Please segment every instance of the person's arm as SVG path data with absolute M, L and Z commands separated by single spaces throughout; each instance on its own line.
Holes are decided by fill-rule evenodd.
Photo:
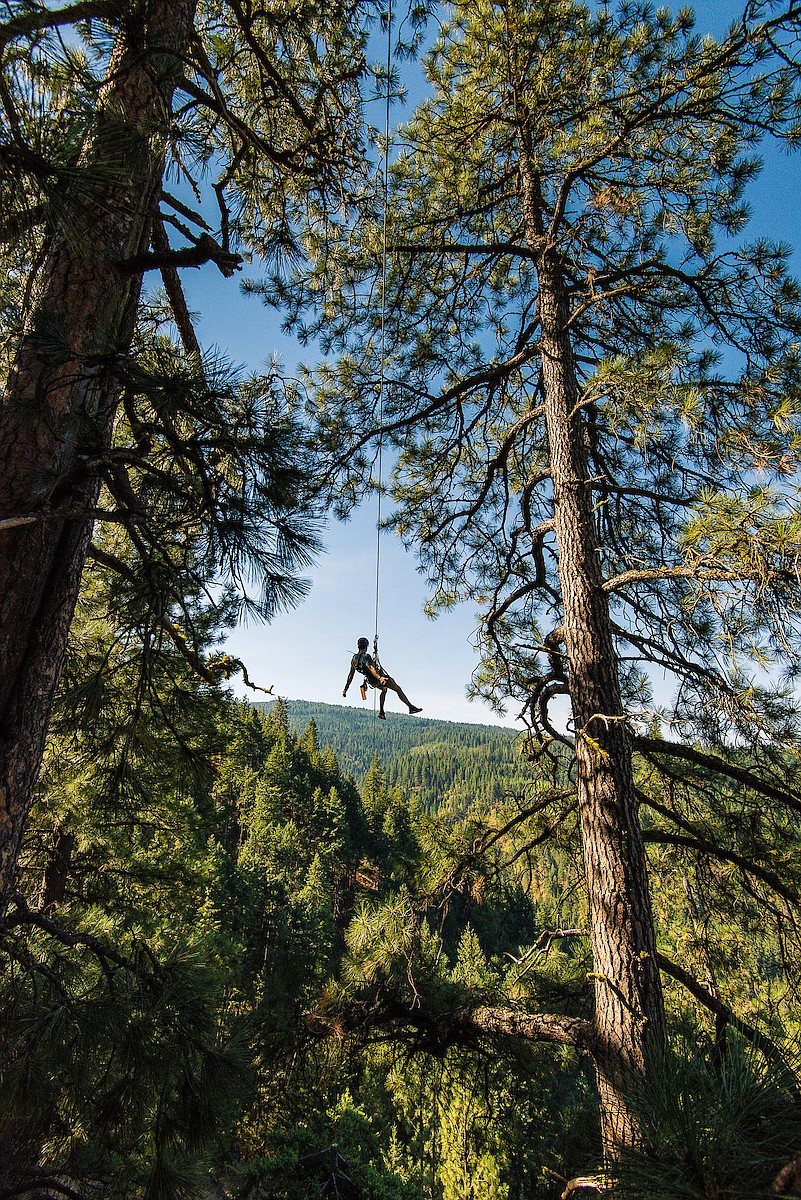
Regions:
M 347 694 L 348 689 L 353 679 L 355 672 L 355 665 L 352 660 L 350 671 L 346 681 L 342 694 L 344 698 Z

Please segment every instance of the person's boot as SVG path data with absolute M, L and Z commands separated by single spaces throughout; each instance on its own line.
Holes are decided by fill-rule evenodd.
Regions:
M 410 704 L 409 707 L 409 714 L 411 715 L 416 714 L 422 711 L 422 707 L 417 707 Z

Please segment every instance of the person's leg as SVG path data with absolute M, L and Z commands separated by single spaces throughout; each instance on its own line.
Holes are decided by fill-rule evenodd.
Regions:
M 380 689 L 379 708 L 378 718 L 382 719 L 386 719 L 385 714 L 384 707 L 387 689 L 385 687 Z
M 416 713 L 422 711 L 419 707 L 413 705 L 401 688 L 393 679 L 386 679 L 385 682 L 389 688 L 397 693 L 402 702 L 406 704 L 409 710 L 410 714 Z

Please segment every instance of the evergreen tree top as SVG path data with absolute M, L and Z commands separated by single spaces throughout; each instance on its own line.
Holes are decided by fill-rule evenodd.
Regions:
M 756 735 L 792 738 L 794 703 L 780 672 L 801 669 L 794 544 L 799 534 L 797 491 L 801 450 L 801 289 L 788 270 L 789 249 L 763 238 L 748 241 L 747 186 L 759 172 L 758 144 L 769 137 L 792 149 L 799 140 L 798 13 L 777 5 L 755 5 L 719 40 L 696 33 L 691 14 L 636 4 L 590 6 L 553 0 L 534 6 L 468 0 L 455 6 L 426 62 L 434 90 L 404 128 L 391 186 L 383 438 L 397 447 L 392 526 L 419 553 L 432 587 L 432 611 L 471 597 L 483 606 L 484 663 L 474 690 L 489 700 L 518 695 L 539 726 L 538 698 L 561 690 L 558 657 L 565 636 L 554 527 L 553 465 L 544 407 L 543 304 L 553 305 L 574 397 L 569 403 L 586 459 L 585 485 L 595 513 L 595 565 L 612 611 L 628 711 L 649 723 L 661 711 L 683 735 L 722 744 Z M 378 372 L 373 349 L 378 312 L 347 297 L 374 277 L 378 265 L 371 231 L 358 242 L 332 239 L 306 277 L 336 280 L 339 310 L 325 319 L 326 337 L 342 354 L 317 372 L 316 410 L 344 504 L 369 474 L 370 445 L 378 432 L 368 403 Z M 650 671 L 675 682 L 675 705 L 653 702 Z M 294 297 L 299 314 L 310 296 L 300 278 Z M 764 670 L 774 671 L 775 685 L 763 689 Z

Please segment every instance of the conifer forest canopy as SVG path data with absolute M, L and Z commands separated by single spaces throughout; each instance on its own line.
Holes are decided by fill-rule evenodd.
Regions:
M 728 1200 L 801 1193 L 801 691 L 801 296 L 788 245 L 755 233 L 754 209 L 801 141 L 801 4 L 749 0 L 716 37 L 689 8 L 564 0 L 426 0 L 392 10 L 372 0 L 4 0 L 0 5 L 0 863 L 0 1196 L 41 1200 L 362 1197 L 372 1200 L 553 1200 L 579 1192 L 642 1198 Z M 434 614 L 466 600 L 478 610 L 473 695 L 523 713 L 526 734 L 513 739 L 390 714 L 383 744 L 362 712 L 235 701 L 231 681 L 254 682 L 222 640 L 242 616 L 264 620 L 303 601 L 327 516 L 344 518 L 380 488 L 389 527 L 418 556 Z M 243 262 L 259 266 L 246 288 L 306 350 L 303 369 L 247 374 L 201 342 L 183 283 L 189 269 L 215 270 L 237 295 Z M 398 104 L 409 71 L 426 76 L 415 103 Z M 391 145 L 375 113 L 392 101 Z

